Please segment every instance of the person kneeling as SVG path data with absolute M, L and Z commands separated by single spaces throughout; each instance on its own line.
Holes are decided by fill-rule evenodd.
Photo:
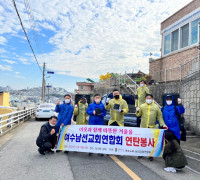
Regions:
M 165 159 L 165 166 L 167 167 L 163 169 L 166 171 L 176 173 L 176 170 L 180 170 L 186 166 L 187 165 L 187 161 L 185 156 L 180 146 L 177 141 L 174 137 L 174 135 L 170 132 L 165 132 L 165 139 L 166 143 L 163 155 L 164 161 Z
M 37 146 L 39 147 L 38 150 L 41 155 L 45 155 L 45 152 L 53 153 L 55 152 L 50 149 L 53 149 L 56 145 L 57 141 L 56 134 L 56 127 L 57 117 L 55 116 L 51 116 L 53 117 L 50 117 L 49 121 L 42 125 L 39 135 L 36 141 Z

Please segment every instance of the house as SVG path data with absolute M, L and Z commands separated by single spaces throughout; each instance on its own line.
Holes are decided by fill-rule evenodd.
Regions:
M 78 89 L 75 89 L 75 93 L 78 94 L 92 94 L 94 87 L 94 83 L 84 82 L 77 82 L 76 84 L 78 87 Z
M 145 76 L 146 74 L 139 70 L 138 73 L 127 73 L 127 75 L 133 79 L 138 79 Z
M 193 72 L 200 64 L 198 59 L 199 51 L 198 47 L 199 43 L 199 32 L 200 10 L 200 0 L 194 0 L 168 18 L 161 23 L 161 34 L 162 38 L 161 47 L 161 58 L 153 60 L 155 59 L 150 58 L 149 64 L 149 68 L 150 74 L 154 80 L 158 82 L 175 81 L 180 80 L 184 78 Z

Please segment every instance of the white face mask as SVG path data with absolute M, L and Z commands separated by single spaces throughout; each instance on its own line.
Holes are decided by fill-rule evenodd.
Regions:
M 170 100 L 166 101 L 167 105 L 171 105 L 172 103 L 172 101 L 168 101 Z
M 66 104 L 70 103 L 70 99 L 66 99 L 65 102 Z
M 95 100 L 96 103 L 99 104 L 101 100 L 97 99 L 99 100 Z
M 56 125 L 50 123 L 49 122 L 50 126 L 55 127 Z
M 140 84 L 140 87 L 143 87 L 144 85 L 145 84 Z
M 147 99 L 146 102 L 147 104 L 151 104 L 152 103 L 152 99 Z

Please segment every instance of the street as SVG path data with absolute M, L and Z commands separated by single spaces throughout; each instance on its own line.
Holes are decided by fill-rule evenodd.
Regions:
M 0 167 L 1 171 L 0 180 L 8 180 L 12 179 L 21 180 L 29 179 L 30 180 L 34 179 L 41 180 L 49 179 L 86 180 L 91 180 L 95 179 L 99 180 L 120 179 L 127 180 L 131 179 L 140 180 L 138 179 L 149 180 L 159 180 L 166 179 L 175 180 L 179 179 L 186 180 L 193 180 L 200 179 L 200 159 L 199 140 L 198 138 L 190 139 L 185 143 L 181 143 L 188 161 L 188 166 L 181 171 L 176 173 L 165 172 L 163 169 L 164 167 L 164 160 L 161 158 L 154 158 L 154 162 L 150 162 L 147 157 L 138 160 L 137 157 L 123 156 L 125 157 L 108 155 L 101 156 L 97 154 L 93 154 L 92 156 L 88 156 L 88 153 L 70 152 L 68 154 L 61 152 L 60 153 L 48 154 L 42 156 L 37 152 L 37 148 L 35 141 L 38 135 L 41 125 L 46 121 L 35 121 L 35 119 L 31 119 L 3 136 L 0 137 Z

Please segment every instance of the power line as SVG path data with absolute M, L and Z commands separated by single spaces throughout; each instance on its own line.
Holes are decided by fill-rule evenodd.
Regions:
M 16 6 L 15 0 L 12 0 L 14 6 L 19 19 L 21 25 L 23 30 L 28 42 L 33 54 L 37 64 L 40 69 L 41 72 L 43 72 L 39 64 L 36 56 L 33 49 L 28 37 L 28 36 L 24 27 L 20 16 Z
M 41 52 L 40 45 L 38 38 L 38 36 L 36 32 L 36 27 L 34 17 L 32 11 L 31 4 L 29 0 L 24 0 L 25 7 L 27 12 L 28 17 L 31 29 L 32 35 L 34 39 L 35 43 L 38 53 L 39 53 Z

